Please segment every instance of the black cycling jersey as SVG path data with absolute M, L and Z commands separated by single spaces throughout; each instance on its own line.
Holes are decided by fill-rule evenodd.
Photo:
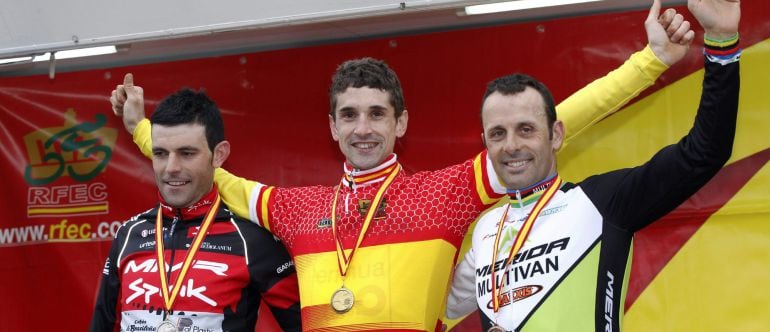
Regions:
M 168 317 L 181 331 L 254 331 L 261 299 L 267 304 L 284 331 L 301 331 L 297 280 L 293 264 L 286 250 L 270 233 L 253 223 L 236 217 L 222 204 L 204 238 L 187 274 L 182 281 L 179 293 Z M 118 231 L 105 264 L 90 331 L 154 331 L 164 319 L 164 308 L 156 249 L 155 226 L 158 207 L 137 215 L 123 224 Z M 206 213 L 217 194 L 215 188 L 198 203 L 189 208 L 177 209 L 163 205 L 163 240 L 166 271 L 170 270 L 169 287 L 176 281 L 188 250 Z

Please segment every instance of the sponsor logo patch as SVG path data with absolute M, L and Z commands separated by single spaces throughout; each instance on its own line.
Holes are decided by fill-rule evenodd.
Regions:
M 328 228 L 332 226 L 331 218 L 324 218 L 320 220 L 317 225 L 317 229 Z
M 502 293 L 498 296 L 499 300 L 500 306 L 501 307 L 523 300 L 536 294 L 542 290 L 544 286 L 538 285 L 526 285 Z M 487 308 L 493 309 L 493 304 L 491 299 L 487 304 Z

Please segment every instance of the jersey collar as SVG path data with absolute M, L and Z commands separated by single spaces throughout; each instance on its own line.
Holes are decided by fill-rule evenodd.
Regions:
M 373 168 L 365 170 L 360 170 L 353 167 L 346 161 L 343 165 L 344 175 L 341 180 L 342 185 L 354 189 L 358 187 L 378 183 L 384 181 L 390 173 L 397 169 L 397 156 L 394 152 L 379 165 Z
M 181 208 L 175 208 L 167 204 L 160 193 L 158 191 L 158 196 L 162 212 L 165 217 L 172 218 L 176 216 L 180 216 L 182 221 L 197 218 L 202 218 L 207 213 L 214 202 L 218 194 L 216 185 L 212 186 L 212 190 L 205 195 L 197 202 L 187 207 Z M 181 215 L 177 215 L 178 211 Z
M 558 173 L 553 173 L 544 179 L 530 186 L 520 189 L 507 189 L 507 193 L 511 202 L 517 201 L 522 207 L 534 201 L 547 189 L 554 183 L 557 177 Z

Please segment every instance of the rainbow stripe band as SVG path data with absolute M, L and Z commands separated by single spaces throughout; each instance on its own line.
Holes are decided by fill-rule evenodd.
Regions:
M 736 40 L 729 44 L 723 44 L 723 46 L 719 46 L 704 44 L 705 51 L 710 54 L 719 54 L 734 53 L 739 50 L 739 40 Z
M 726 39 L 717 39 L 709 38 L 708 36 L 704 36 L 704 42 L 707 46 L 718 47 L 725 47 L 730 46 L 737 43 L 739 39 L 739 33 L 736 33 L 736 34 Z
M 739 36 L 737 33 L 733 36 L 724 40 L 717 40 L 704 37 L 704 55 L 708 61 L 725 65 L 735 62 L 740 61 L 741 50 L 739 46 Z

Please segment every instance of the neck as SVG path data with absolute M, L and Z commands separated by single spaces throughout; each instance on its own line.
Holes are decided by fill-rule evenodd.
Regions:
M 164 216 L 171 217 L 179 216 L 183 220 L 192 219 L 202 217 L 207 213 L 218 195 L 217 188 L 214 184 L 211 190 L 202 197 L 197 202 L 185 207 L 175 207 L 168 205 L 161 195 L 158 193 L 161 209 Z
M 396 169 L 397 161 L 397 154 L 391 154 L 377 166 L 369 169 L 364 170 L 356 169 L 347 162 L 343 164 L 344 175 L 342 178 L 342 185 L 353 189 L 358 186 L 366 185 L 383 182 L 388 175 L 389 174 Z
M 523 188 L 518 189 L 514 189 L 508 188 L 506 193 L 513 198 L 519 198 L 517 199 L 525 198 L 533 194 L 541 192 L 548 188 L 555 180 L 558 174 L 559 173 L 554 172 L 545 178 L 541 180 Z

